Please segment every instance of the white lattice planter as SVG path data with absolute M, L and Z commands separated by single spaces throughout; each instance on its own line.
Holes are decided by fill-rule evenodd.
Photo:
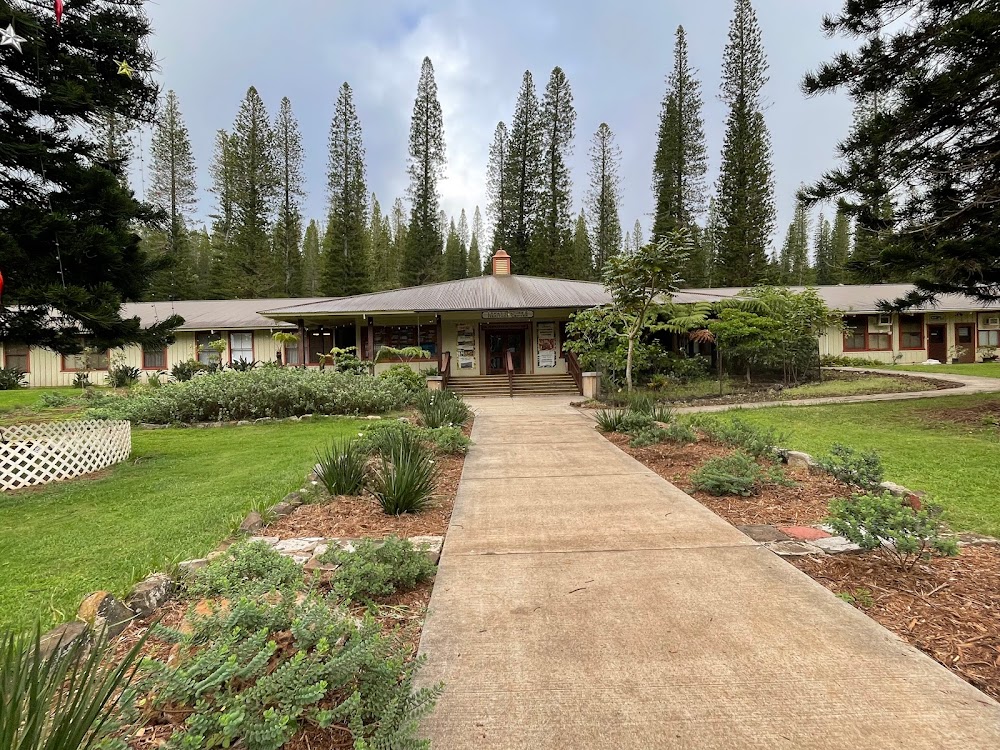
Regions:
M 131 424 L 127 421 L 92 420 L 88 421 L 68 421 L 19 425 L 0 428 L 0 492 L 72 478 L 99 470 L 125 460 L 131 453 Z

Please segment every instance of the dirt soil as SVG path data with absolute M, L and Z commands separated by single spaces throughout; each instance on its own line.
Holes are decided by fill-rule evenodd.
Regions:
M 921 411 L 921 418 L 928 423 L 945 422 L 981 428 L 988 427 L 1000 427 L 1000 397 L 995 400 L 981 401 L 974 406 L 962 408 L 944 408 Z
M 734 449 L 701 438 L 698 443 L 682 446 L 667 442 L 643 448 L 630 448 L 628 435 L 611 434 L 605 436 L 623 450 L 734 525 L 772 524 L 781 526 L 792 525 L 812 525 L 820 523 L 827 517 L 829 503 L 832 499 L 850 496 L 852 489 L 828 475 L 783 468 L 785 475 L 797 483 L 796 487 L 768 486 L 758 494 L 750 497 L 732 496 L 718 497 L 692 489 L 690 479 L 692 473 L 710 459 L 730 454 Z
M 835 593 L 851 593 L 858 607 L 875 620 L 994 698 L 1000 698 L 1000 546 L 995 545 L 962 546 L 960 556 L 952 558 L 936 557 L 919 564 L 910 572 L 901 571 L 895 563 L 878 553 L 798 558 L 788 560 Z

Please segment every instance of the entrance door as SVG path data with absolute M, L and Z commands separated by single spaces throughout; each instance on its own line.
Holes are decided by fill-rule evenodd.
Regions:
M 957 347 L 957 358 L 960 363 L 971 363 L 975 362 L 975 345 L 974 341 L 975 327 L 974 323 L 955 323 L 955 335 Z
M 948 350 L 947 345 L 946 326 L 938 324 L 929 324 L 927 327 L 928 351 L 928 357 L 943 363 L 947 363 Z
M 486 332 L 488 359 L 487 374 L 506 374 L 506 352 L 511 351 L 513 365 L 515 373 L 524 374 L 525 370 L 525 329 L 493 329 Z

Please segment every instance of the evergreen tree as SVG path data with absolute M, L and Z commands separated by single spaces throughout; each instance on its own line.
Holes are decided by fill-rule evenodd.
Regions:
M 212 219 L 212 229 L 211 233 L 212 253 L 211 274 L 205 281 L 205 295 L 209 298 L 226 298 L 226 282 L 224 270 L 234 232 L 236 211 L 235 202 L 236 178 L 235 151 L 232 136 L 223 129 L 216 132 L 215 147 L 210 172 L 212 183 L 211 191 L 216 197 L 216 204 Z
M 687 260 L 682 267 L 681 273 L 685 288 L 702 288 L 709 285 L 710 273 L 711 245 L 706 236 L 706 232 L 698 224 L 694 223 L 690 227 L 691 242 L 689 255 Z
M 539 205 L 542 176 L 542 139 L 540 110 L 531 72 L 525 71 L 510 128 L 509 139 L 509 158 L 507 162 L 507 175 L 504 179 L 504 189 L 510 195 L 505 204 L 509 207 L 509 237 L 504 237 L 504 250 L 511 256 L 511 267 L 516 271 L 529 270 L 529 253 Z M 493 251 L 498 249 L 494 242 Z
M 657 145 L 653 170 L 653 188 L 655 203 L 652 240 L 657 243 L 672 229 L 691 226 L 704 209 L 706 188 L 707 155 L 703 121 L 701 88 L 694 69 L 689 64 L 687 43 L 684 27 L 678 26 L 674 51 L 674 66 L 668 80 L 667 89 L 661 107 Z
M 493 224 L 492 253 L 506 245 L 513 247 L 510 219 L 513 208 L 510 204 L 513 195 L 506 180 L 511 179 L 509 163 L 510 159 L 510 142 L 507 127 L 502 121 L 497 124 L 490 148 L 487 170 L 487 211 Z
M 483 235 L 484 230 L 482 218 L 478 204 L 474 211 L 467 263 L 467 270 L 466 277 L 473 277 L 483 275 L 483 261 L 480 250 L 480 239 Z
M 132 152 L 131 134 L 135 127 L 135 123 L 128 120 L 115 110 L 108 108 L 104 108 L 98 111 L 98 117 L 94 127 L 94 134 L 99 144 L 97 158 L 108 168 L 119 176 L 120 183 L 123 187 L 128 188 L 127 174 Z M 142 197 L 147 200 L 147 195 Z
M 320 291 L 320 278 L 322 265 L 320 247 L 320 232 L 317 222 L 313 218 L 307 226 L 304 235 L 302 255 L 302 292 L 304 296 L 312 297 L 318 295 Z
M 153 131 L 151 146 L 149 201 L 166 216 L 166 232 L 155 232 L 160 242 L 159 252 L 164 256 L 164 267 L 152 278 L 150 298 L 155 299 L 188 299 L 199 296 L 198 272 L 193 256 L 190 235 L 186 227 L 187 217 L 196 208 L 197 198 L 195 177 L 196 173 L 189 133 L 182 116 L 176 94 L 172 90 L 167 92 L 162 112 Z
M 540 107 L 539 118 L 542 175 L 538 205 L 529 251 L 529 270 L 534 275 L 578 278 L 585 273 L 585 269 L 579 268 L 573 254 L 572 241 L 571 176 L 568 161 L 572 153 L 576 115 L 569 83 L 562 69 L 557 67 L 552 70 Z
M 704 286 L 709 288 L 720 285 L 718 278 L 717 260 L 719 255 L 719 239 L 722 227 L 718 206 L 714 197 L 710 197 L 704 230 L 701 234 L 701 241 L 704 246 L 704 254 L 706 266 Z
M 438 226 L 439 197 L 437 187 L 438 180 L 443 177 L 443 170 L 446 159 L 442 111 L 438 96 L 433 67 L 429 56 L 423 60 L 411 122 L 408 171 L 410 180 L 411 215 L 402 265 L 402 281 L 410 286 L 439 280 L 441 274 L 443 237 Z
M 601 123 L 591 142 L 590 155 L 591 159 L 590 184 L 585 206 L 589 212 L 589 230 L 592 241 L 592 265 L 597 278 L 602 276 L 605 262 L 621 251 L 622 233 L 619 211 L 621 202 L 619 173 L 622 153 L 615 142 L 614 134 L 606 123 Z
M 3 305 L 0 309 L 0 339 L 72 353 L 81 351 L 80 331 L 89 331 L 92 345 L 101 348 L 141 342 L 161 347 L 181 320 L 173 316 L 145 330 L 138 318 L 121 319 L 121 303 L 142 299 L 157 265 L 140 248 L 140 239 L 133 228 L 149 221 L 152 213 L 118 182 L 124 171 L 105 159 L 95 131 L 101 112 L 115 112 L 128 122 L 150 122 L 158 93 L 151 73 L 156 65 L 148 44 L 151 31 L 140 3 L 79 1 L 57 27 L 52 21 L 51 4 L 34 2 L 4 3 L 0 18 L 27 39 L 20 54 L 10 46 L 0 47 L 0 267 L 5 277 Z M 118 75 L 112 59 L 128 59 L 138 72 L 131 78 Z
M 455 221 L 451 220 L 447 236 L 444 257 L 444 264 L 445 280 L 457 280 L 465 277 L 467 265 L 467 255 L 463 252 L 460 234 L 456 227 Z
M 623 241 L 622 254 L 628 255 L 634 252 L 635 248 L 632 240 L 632 236 L 630 232 L 626 231 L 623 237 Z
M 285 96 L 281 102 L 278 116 L 275 125 L 280 186 L 278 215 L 274 235 L 274 246 L 282 267 L 283 275 L 283 292 L 285 296 L 298 296 L 302 290 L 302 256 L 300 246 L 302 235 L 302 219 L 300 201 L 304 195 L 303 182 L 303 171 L 304 155 L 298 123 L 293 114 L 290 100 Z
M 250 87 L 235 119 L 231 140 L 234 223 L 230 242 L 226 248 L 221 278 L 228 296 L 245 299 L 276 296 L 283 290 L 283 275 L 280 264 L 272 249 L 271 232 L 280 186 L 275 136 L 265 105 L 254 87 Z
M 370 289 L 377 291 L 394 288 L 395 269 L 393 267 L 393 254 L 390 218 L 382 213 L 380 205 L 374 193 L 371 197 L 372 203 L 372 211 L 369 230 L 369 263 Z
M 833 284 L 847 283 L 847 265 L 851 255 L 851 234 L 850 219 L 843 207 L 838 206 L 832 231 L 831 248 L 831 265 L 828 283 Z
M 594 266 L 594 251 L 588 229 L 585 210 L 581 209 L 576 221 L 572 241 L 572 252 L 575 267 L 580 270 L 579 278 L 587 279 L 595 277 Z
M 831 276 L 832 266 L 832 231 L 830 223 L 821 213 L 818 220 L 815 239 L 814 252 L 816 260 L 816 284 L 830 284 L 834 283 Z M 805 283 L 798 280 L 799 284 Z
M 721 225 L 718 240 L 717 274 L 722 285 L 746 286 L 763 280 L 767 272 L 767 249 L 775 218 L 770 138 L 763 115 L 762 90 L 767 81 L 767 65 L 756 15 L 749 0 L 735 0 L 735 14 L 731 22 L 722 73 L 721 99 L 729 107 L 720 173 L 717 184 L 717 202 Z
M 204 226 L 199 229 L 189 233 L 189 242 L 192 257 L 195 267 L 195 287 L 191 298 L 205 298 L 210 296 L 212 292 L 211 281 L 213 274 L 213 266 L 214 256 L 211 236 Z
M 397 197 L 394 202 L 390 218 L 392 238 L 392 258 L 390 284 L 389 288 L 398 288 L 402 283 L 402 260 L 404 256 L 407 243 L 408 227 L 406 212 L 401 198 Z
M 809 222 L 807 208 L 801 203 L 797 203 L 792 221 L 789 225 L 779 258 L 779 278 L 776 280 L 783 284 L 802 285 L 808 283 L 809 265 Z M 823 224 L 821 215 L 819 224 Z
M 645 242 L 644 235 L 640 221 L 637 219 L 634 224 L 632 235 L 633 245 L 633 250 L 638 250 L 646 244 Z
M 333 296 L 346 296 L 369 291 L 368 265 L 367 188 L 365 173 L 365 155 L 360 121 L 355 109 L 352 88 L 344 81 L 339 90 L 329 135 L 329 154 L 327 176 L 328 198 L 328 218 L 322 249 L 324 259 L 321 283 L 322 293 Z

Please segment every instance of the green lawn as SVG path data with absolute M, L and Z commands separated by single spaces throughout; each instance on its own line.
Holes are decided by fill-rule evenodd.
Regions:
M 1000 404 L 1000 395 L 946 397 L 920 400 L 806 407 L 783 406 L 739 411 L 737 416 L 747 421 L 776 428 L 786 435 L 784 446 L 818 455 L 827 453 L 832 444 L 839 442 L 858 449 L 875 450 L 881 455 L 888 479 L 913 489 L 926 491 L 946 509 L 947 518 L 953 528 L 1000 536 L 1000 445 L 997 428 L 951 422 L 941 419 L 942 409 L 966 409 L 974 413 L 987 403 Z
M 781 398 L 786 400 L 867 394 L 910 392 L 918 390 L 933 390 L 933 386 L 928 386 L 917 379 L 902 377 L 892 377 L 877 375 L 873 375 L 850 379 L 828 378 L 822 382 L 809 383 L 785 389 L 781 394 Z
M 37 616 L 46 624 L 73 617 L 84 594 L 102 589 L 123 595 L 134 581 L 181 560 L 204 555 L 217 545 L 252 506 L 270 506 L 300 485 L 314 462 L 315 451 L 331 438 L 359 431 L 365 423 L 347 419 L 331 419 L 314 422 L 203 429 L 133 430 L 133 457 L 101 478 L 86 478 L 0 495 L 0 625 L 27 626 Z
M 58 388 L 25 388 L 0 391 L 0 417 L 7 418 L 32 414 L 39 410 L 39 402 L 42 395 L 46 393 L 57 393 L 70 398 L 75 398 L 81 396 L 81 390 L 70 387 L 62 387 Z
M 987 363 L 943 365 L 900 365 L 887 367 L 887 369 L 897 369 L 918 372 L 953 374 L 995 378 L 1000 378 L 1000 362 L 989 362 Z

